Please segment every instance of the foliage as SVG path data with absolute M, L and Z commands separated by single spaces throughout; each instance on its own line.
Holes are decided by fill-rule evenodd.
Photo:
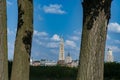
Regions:
M 77 68 L 73 68 L 58 66 L 35 66 L 37 67 L 31 66 L 30 71 L 30 78 L 35 77 L 33 78 L 37 77 L 39 79 L 43 78 L 56 79 L 60 79 L 65 78 L 63 79 L 67 78 L 72 79 L 72 80 L 76 78 L 77 72 Z
M 12 61 L 8 61 L 8 74 L 9 80 L 10 80 L 11 73 L 12 67 Z
M 106 80 L 120 80 L 120 63 L 113 62 L 111 63 L 105 63 L 104 70 L 104 76 Z
M 75 80 L 77 72 L 77 68 L 73 68 L 61 66 L 31 66 L 30 69 L 30 80 L 41 80 L 39 79 L 44 80 L 49 80 L 47 79 L 52 80 Z M 104 80 L 120 80 L 120 63 L 112 62 L 114 63 L 105 63 L 104 66 Z M 10 78 L 12 63 L 10 60 L 8 64 L 9 66 L 9 78 Z

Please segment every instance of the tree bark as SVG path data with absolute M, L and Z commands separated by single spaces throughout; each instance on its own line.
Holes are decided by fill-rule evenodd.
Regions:
M 0 80 L 8 80 L 8 62 L 7 49 L 7 24 L 6 17 L 7 19 L 6 14 L 6 0 L 0 0 Z
M 12 71 L 11 80 L 29 80 L 29 66 L 30 62 L 31 46 L 32 42 L 33 28 L 33 0 L 18 0 L 18 24 L 16 38 L 15 44 L 14 57 Z
M 110 18 L 110 14 L 111 0 L 84 0 L 83 4 L 82 2 L 83 8 L 83 25 L 82 38 L 81 45 L 80 58 L 78 71 L 77 80 L 103 80 L 104 66 L 104 55 L 106 39 L 107 30 L 107 26 Z

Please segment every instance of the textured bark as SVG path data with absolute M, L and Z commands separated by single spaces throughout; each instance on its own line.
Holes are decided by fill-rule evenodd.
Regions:
M 6 14 L 6 0 L 0 0 L 0 80 L 8 80 L 8 62 L 7 57 L 8 59 L 7 54 L 7 27 Z
M 105 46 L 107 30 L 107 26 L 109 21 L 110 15 L 111 0 L 84 0 L 83 4 L 82 2 L 83 8 L 83 24 L 82 39 L 81 46 L 79 66 L 77 78 L 77 80 L 103 80 L 104 66 L 104 56 Z
M 33 28 L 33 1 L 31 0 L 18 0 L 18 24 L 16 37 L 15 46 L 14 57 L 12 71 L 11 80 L 29 80 L 29 66 L 30 62 L 29 58 L 30 60 L 31 46 L 32 42 Z

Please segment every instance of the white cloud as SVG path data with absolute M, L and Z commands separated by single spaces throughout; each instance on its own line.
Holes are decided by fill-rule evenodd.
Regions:
M 33 37 L 33 41 L 39 45 L 40 46 L 42 46 L 46 48 L 58 48 L 59 47 L 59 43 L 60 37 L 56 34 L 53 35 L 51 39 L 48 35 L 47 37 L 48 33 L 44 32 L 39 32 L 35 30 L 34 33 L 34 35 L 37 37 Z M 56 43 L 56 41 L 57 41 L 57 42 Z
M 47 36 L 48 34 L 49 33 L 43 32 L 39 32 L 36 30 L 34 30 L 34 35 L 37 36 Z
M 49 48 L 58 48 L 59 47 L 59 43 L 55 42 L 48 42 L 48 44 L 46 46 Z
M 75 29 L 74 34 L 79 35 L 81 35 L 81 29 L 80 31 L 76 30 Z
M 35 57 L 36 56 L 40 56 L 40 53 L 38 52 L 34 52 Z
M 34 38 L 34 41 L 39 45 L 45 45 L 39 40 Z
M 60 39 L 59 35 L 55 34 L 54 34 L 51 39 L 55 41 L 60 41 Z
M 120 24 L 116 23 L 110 23 L 108 26 L 108 30 L 113 32 L 120 33 Z
M 49 36 L 48 38 L 48 33 L 44 32 L 40 32 L 36 30 L 34 30 L 34 32 L 33 41 L 39 45 L 40 46 L 44 46 L 45 47 L 48 42 L 48 40 L 50 40 Z
M 66 12 L 60 8 L 62 8 L 62 5 L 56 4 L 50 4 L 49 6 L 45 6 L 47 5 L 43 6 L 43 9 L 45 13 L 58 14 L 65 14 Z
M 70 40 L 66 40 L 65 43 L 66 46 L 69 46 L 73 48 L 76 48 L 76 43 L 75 42 Z
M 54 54 L 58 55 L 59 51 L 58 49 L 51 49 L 50 51 Z
M 107 33 L 107 39 L 110 40 L 111 38 Z
M 36 38 L 38 39 L 34 38 L 33 40 L 36 44 L 37 42 L 37 45 L 42 46 L 46 48 L 58 48 L 59 46 L 59 42 L 51 41 L 53 42 L 49 41 L 50 39 L 46 41 L 41 39 Z
M 120 40 L 114 40 L 115 43 L 120 44 Z
M 8 35 L 14 35 L 16 33 L 8 28 L 7 31 Z
M 8 50 L 9 54 L 8 52 L 8 58 L 9 60 L 13 60 L 14 50 L 14 44 L 13 44 L 9 42 L 8 43 Z
M 113 52 L 120 52 L 120 48 L 117 46 L 110 45 L 106 47 L 112 49 Z
M 7 0 L 7 5 L 9 5 L 9 6 L 13 4 L 13 3 Z
M 42 15 L 38 15 L 38 20 L 41 21 L 44 19 L 40 16 Z
M 71 39 L 76 41 L 81 39 L 77 36 L 72 36 Z

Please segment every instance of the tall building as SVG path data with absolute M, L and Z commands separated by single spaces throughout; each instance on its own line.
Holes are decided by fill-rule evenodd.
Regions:
M 71 67 L 77 67 L 78 65 L 78 60 L 72 60 L 72 57 L 71 57 L 69 52 L 68 54 L 65 59 L 64 46 L 64 41 L 62 37 L 61 36 L 60 43 L 60 47 L 59 54 L 59 58 L 57 64 L 57 65 Z
M 113 59 L 112 50 L 108 48 L 107 53 L 106 63 L 107 62 L 113 62 Z
M 60 45 L 59 56 L 59 60 L 64 60 L 65 59 L 64 56 L 64 41 L 62 37 L 61 37 L 60 41 Z
M 62 37 L 61 36 L 60 42 L 60 46 L 59 55 L 59 59 L 57 63 L 59 65 L 64 66 L 65 64 L 65 63 L 64 50 L 64 41 Z

